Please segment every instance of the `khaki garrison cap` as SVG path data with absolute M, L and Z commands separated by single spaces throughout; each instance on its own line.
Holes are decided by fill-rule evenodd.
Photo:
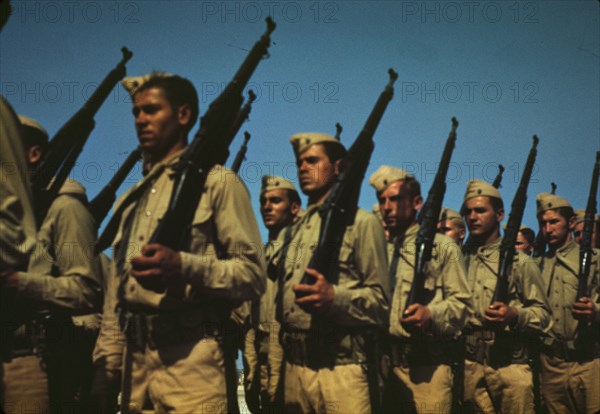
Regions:
M 463 203 L 470 199 L 480 196 L 484 196 L 496 198 L 502 200 L 500 193 L 497 188 L 494 187 L 486 182 L 482 180 L 475 179 L 470 181 L 467 185 L 467 188 L 464 196 Z
M 537 214 L 542 213 L 547 210 L 554 209 L 562 207 L 571 207 L 570 203 L 564 198 L 555 195 L 550 193 L 545 192 L 537 195 L 536 198 L 537 210 Z
M 270 176 L 266 175 L 262 177 L 262 182 L 261 189 L 260 193 L 261 195 L 266 192 L 279 189 L 285 189 L 293 191 L 297 193 L 297 190 L 292 182 L 282 177 L 278 176 Z
M 414 179 L 414 176 L 410 174 L 405 170 L 403 169 L 385 165 L 382 165 L 376 172 L 372 174 L 369 180 L 369 183 L 376 191 L 378 193 L 386 189 L 391 183 L 409 178 Z
M 580 209 L 575 211 L 575 216 L 576 224 L 584 221 L 585 215 L 585 209 Z M 596 222 L 600 222 L 600 217 L 599 215 L 595 215 L 594 217 L 594 221 Z
M 152 78 L 159 77 L 167 78 L 173 76 L 172 74 L 160 72 L 153 72 L 146 75 L 134 77 L 128 77 L 124 78 L 121 82 L 123 86 L 128 92 L 132 97 L 142 85 L 147 82 Z
M 298 133 L 292 136 L 290 139 L 296 157 L 303 153 L 305 151 L 312 145 L 322 143 L 329 142 L 337 144 L 343 147 L 340 141 L 334 137 L 330 135 L 325 133 L 311 132 L 304 132 L 302 133 Z
M 452 209 L 448 208 L 442 208 L 441 213 L 440 211 L 439 221 L 440 221 L 444 218 L 444 214 L 446 220 L 458 220 L 463 221 L 463 219 L 460 214 L 456 211 Z
M 39 122 L 34 119 L 31 118 L 24 115 L 18 115 L 18 117 L 22 125 L 28 127 L 32 128 L 38 131 L 43 135 L 46 140 L 47 141 L 49 137 L 47 131 L 43 128 Z

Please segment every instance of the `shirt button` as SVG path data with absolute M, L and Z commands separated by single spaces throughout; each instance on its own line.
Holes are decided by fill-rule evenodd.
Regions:
M 310 229 L 311 228 L 310 224 L 307 224 L 306 227 L 306 229 Z
M 143 241 L 144 240 L 144 236 L 139 236 L 139 241 Z
M 152 194 L 156 194 L 157 191 L 156 188 L 152 188 L 151 191 Z
M 145 213 L 145 214 L 148 218 L 151 214 L 151 211 L 147 210 Z

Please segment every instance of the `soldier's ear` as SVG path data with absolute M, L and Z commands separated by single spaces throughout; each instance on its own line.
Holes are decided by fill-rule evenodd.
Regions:
M 496 213 L 496 215 L 498 223 L 500 223 L 502 222 L 504 218 L 505 212 L 504 208 L 500 208 Z
M 423 197 L 420 195 L 418 195 L 413 198 L 413 207 L 418 211 L 422 208 L 423 204 Z
M 41 160 L 43 153 L 41 146 L 37 145 L 33 145 L 28 149 L 27 154 L 27 159 L 29 164 L 32 165 L 36 165 Z
M 299 203 L 297 202 L 292 202 L 291 205 L 290 211 L 293 216 L 295 216 L 299 213 L 300 209 L 301 208 Z
M 192 122 L 191 115 L 191 109 L 189 105 L 187 104 L 183 104 L 179 106 L 178 111 L 178 121 L 180 125 L 185 126 L 189 125 L 190 122 Z

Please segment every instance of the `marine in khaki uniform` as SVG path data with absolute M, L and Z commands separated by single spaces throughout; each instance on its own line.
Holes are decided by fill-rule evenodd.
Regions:
M 464 221 L 458 212 L 449 208 L 442 208 L 437 228 L 438 228 L 439 233 L 443 234 L 451 238 L 461 247 L 466 235 L 466 229 Z
M 28 177 L 27 166 L 21 131 L 21 125 L 12 107 L 0 96 L 0 290 L 2 294 L 0 305 L 0 330 L 2 337 L 0 341 L 0 358 L 3 362 L 10 358 L 13 330 L 13 312 L 18 311 L 12 307 L 5 292 L 7 279 L 14 271 L 25 270 L 28 264 L 29 256 L 34 249 L 36 237 L 36 228 Z M 0 410 L 6 408 L 4 395 L 2 366 L 0 362 Z M 8 17 L 8 2 L 4 1 L 0 6 L 1 18 Z
M 475 314 L 465 331 L 466 350 L 464 394 L 465 404 L 478 412 L 519 413 L 534 413 L 534 395 L 532 370 L 528 363 L 529 356 L 526 344 L 548 331 L 551 318 L 550 310 L 545 294 L 538 266 L 531 258 L 518 251 L 515 258 L 509 285 L 509 303 L 491 302 L 496 286 L 501 239 L 500 224 L 504 217 L 503 201 L 498 189 L 480 180 L 473 180 L 468 183 L 461 212 L 465 219 L 469 230 L 469 237 L 463 249 L 468 271 L 468 280 L 472 292 Z
M 575 210 L 575 224 L 573 230 L 573 238 L 576 243 L 581 243 L 581 239 L 583 234 L 584 221 L 585 215 L 585 209 Z M 600 226 L 600 216 L 595 215 L 594 220 L 592 238 L 592 248 L 600 248 L 600 241 L 597 236 L 598 230 Z
M 580 264 L 580 249 L 570 235 L 576 221 L 572 208 L 565 198 L 543 192 L 537 196 L 537 215 L 541 231 L 547 243 L 548 250 L 543 257 L 542 272 L 545 288 L 553 313 L 553 323 L 550 337 L 543 341 L 541 360 L 543 397 L 550 414 L 581 413 L 600 413 L 600 267 L 599 263 L 600 251 L 594 248 L 587 284 L 589 294 L 576 302 Z
M 21 124 L 13 110 L 4 98 L 0 97 L 0 251 L 0 272 L 15 270 L 24 270 L 27 266 L 29 255 L 34 248 L 36 231 L 35 220 L 32 207 L 31 192 L 28 179 L 28 170 L 23 139 L 21 135 Z
M 119 199 L 112 218 L 99 242 L 100 249 L 112 240 L 114 268 L 119 279 L 118 296 L 120 307 L 126 309 L 132 321 L 143 328 L 135 336 L 136 342 L 128 341 L 124 366 L 131 362 L 131 376 L 124 375 L 124 391 L 131 385 L 130 408 L 133 413 L 150 408 L 160 412 L 227 412 L 224 352 L 220 338 L 232 308 L 246 301 L 258 298 L 265 290 L 265 271 L 258 228 L 251 208 L 247 189 L 233 172 L 219 165 L 215 166 L 209 174 L 190 228 L 187 246 L 180 252 L 159 244 L 146 244 L 167 208 L 173 188 L 174 168 L 187 146 L 187 137 L 198 116 L 198 100 L 196 90 L 189 81 L 178 76 L 153 74 L 143 78 L 124 80 L 133 97 L 133 112 L 137 135 L 150 170 L 146 176 Z M 155 281 L 166 290 L 151 287 L 149 281 Z
M 460 248 L 453 239 L 441 234 L 435 236 L 432 258 L 428 265 L 425 287 L 428 296 L 426 305 L 416 304 L 406 306 L 414 275 L 415 247 L 416 238 L 420 227 L 416 220 L 418 210 L 422 207 L 423 200 L 420 194 L 420 185 L 414 177 L 402 169 L 383 165 L 370 178 L 370 184 L 375 188 L 381 213 L 391 236 L 386 248 L 390 264 L 389 277 L 393 291 L 391 312 L 389 318 L 390 355 L 393 371 L 384 396 L 384 409 L 395 413 L 399 408 L 405 412 L 449 412 L 452 401 L 452 373 L 450 365 L 453 361 L 452 346 L 471 313 L 470 297 Z
M 51 406 L 51 413 L 68 406 L 75 407 L 90 387 L 91 353 L 99 325 L 95 316 L 71 316 L 97 310 L 102 297 L 100 265 L 94 251 L 96 239 L 96 226 L 88 210 L 85 190 L 81 184 L 71 180 L 67 180 L 52 203 L 37 235 L 37 246 L 30 259 L 27 271 L 14 273 L 8 277 L 19 309 L 16 335 L 12 361 L 5 363 L 6 405 L 24 410 Z M 44 152 L 48 139 L 46 131 L 33 119 L 20 115 L 30 168 L 35 169 Z
M 264 411 L 270 406 L 281 409 L 281 401 L 277 401 L 280 382 L 281 367 L 283 359 L 283 351 L 279 342 L 280 326 L 275 317 L 276 282 L 268 278 L 266 291 L 259 301 L 254 301 L 251 312 L 251 327 L 246 338 L 245 347 L 245 352 L 247 364 L 250 369 L 246 379 L 246 399 L 250 408 L 260 405 Z M 277 236 L 286 226 L 290 225 L 297 219 L 301 209 L 301 201 L 296 189 L 292 182 L 282 177 L 274 176 L 263 176 L 260 197 L 260 209 L 264 225 L 268 230 L 269 240 L 265 247 L 265 253 L 267 260 L 275 249 Z M 259 412 L 254 407 L 253 412 Z
M 338 257 L 339 283 L 333 286 L 316 270 L 307 268 L 318 240 L 321 224 L 319 209 L 329 194 L 334 181 L 339 174 L 341 160 L 346 153 L 342 144 L 332 136 L 320 133 L 298 133 L 291 138 L 297 163 L 300 188 L 310 201 L 305 213 L 290 231 L 285 230 L 279 233 L 277 248 L 281 247 L 270 262 L 270 270 L 278 282 L 277 317 L 281 324 L 285 363 L 284 394 L 285 413 L 371 413 L 366 371 L 364 364 L 367 358 L 365 350 L 365 330 L 386 326 L 388 311 L 388 284 L 386 276 L 385 238 L 382 227 L 374 215 L 361 209 L 357 211 L 354 224 L 346 229 Z M 315 280 L 314 284 L 299 284 L 306 273 Z

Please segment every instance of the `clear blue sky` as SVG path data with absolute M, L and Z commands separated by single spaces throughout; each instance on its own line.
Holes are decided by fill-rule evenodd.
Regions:
M 252 135 L 248 159 L 241 172 L 250 190 L 256 213 L 261 174 L 275 173 L 296 180 L 289 137 L 299 131 L 334 132 L 337 121 L 345 127 L 341 138 L 347 145 L 355 139 L 387 80 L 387 69 L 392 66 L 400 75 L 393 98 L 375 136 L 376 146 L 366 178 L 384 163 L 408 168 L 421 180 L 426 195 L 433 177 L 454 115 L 461 122 L 444 204 L 458 209 L 468 180 L 474 178 L 493 180 L 498 162 L 507 166 L 502 191 L 507 206 L 511 203 L 534 133 L 541 139 L 524 222 L 534 226 L 534 194 L 550 190 L 550 181 L 558 183 L 558 194 L 567 197 L 576 208 L 583 208 L 587 199 L 595 151 L 600 150 L 600 5 L 598 1 L 491 1 L 459 2 L 339 1 L 266 2 L 172 1 L 13 1 L 16 10 L 0 36 L 0 91 L 18 111 L 38 119 L 52 135 L 84 102 L 86 97 L 120 58 L 120 47 L 125 45 L 135 53 L 128 65 L 128 75 L 141 75 L 156 69 L 188 77 L 198 88 L 202 113 L 237 69 L 248 51 L 265 29 L 264 18 L 270 13 L 279 26 L 272 35 L 271 58 L 262 61 L 250 82 L 259 95 L 246 128 Z M 128 96 L 120 84 L 95 117 L 97 124 L 72 175 L 86 186 L 90 197 L 95 196 L 136 143 Z M 364 181 L 359 205 L 369 210 L 376 201 L 374 192 Z M 231 147 L 235 154 L 242 140 L 241 133 Z M 121 191 L 135 182 L 139 174 L 133 176 Z

